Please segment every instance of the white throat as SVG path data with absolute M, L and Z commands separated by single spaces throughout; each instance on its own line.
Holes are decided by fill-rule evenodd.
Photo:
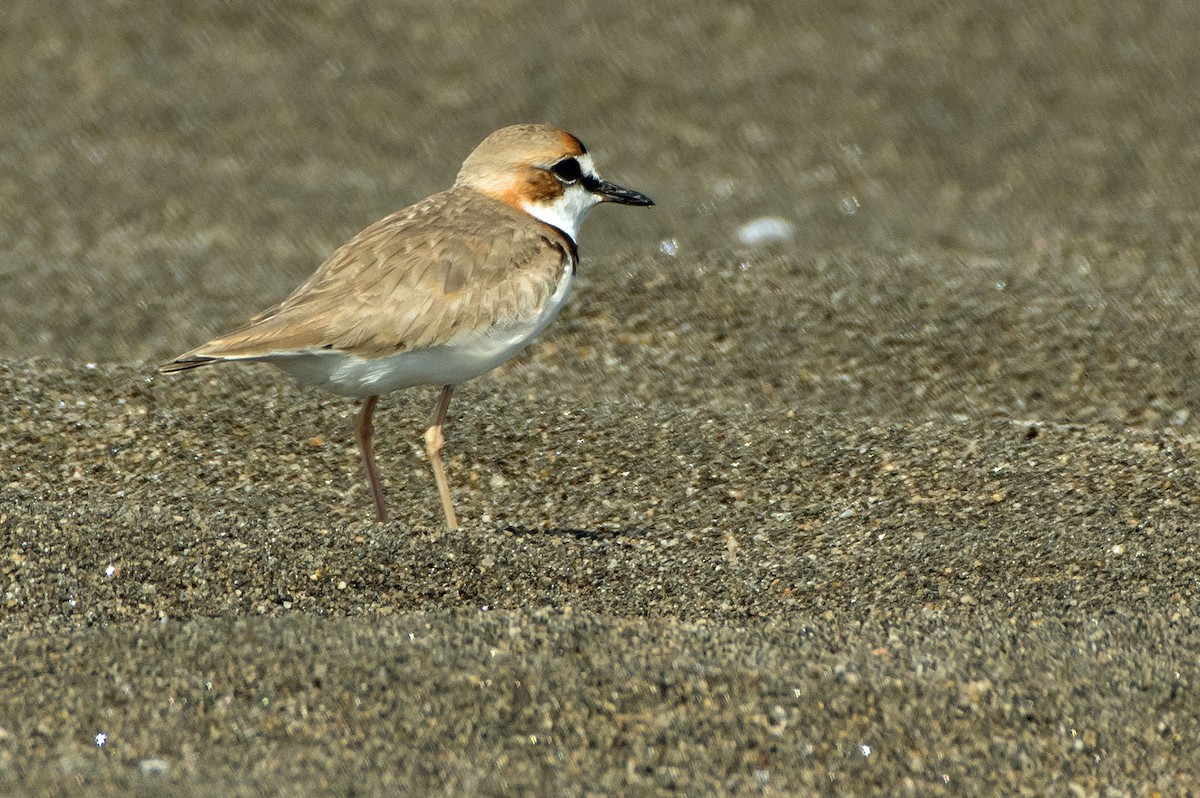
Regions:
M 579 228 L 591 209 L 601 202 L 601 198 L 587 190 L 581 181 L 565 186 L 563 194 L 553 201 L 548 203 L 521 202 L 521 206 L 523 210 L 544 223 L 554 226 L 568 235 L 574 242 L 578 241 Z M 594 169 L 590 155 L 584 154 L 577 158 L 584 174 L 594 176 Z

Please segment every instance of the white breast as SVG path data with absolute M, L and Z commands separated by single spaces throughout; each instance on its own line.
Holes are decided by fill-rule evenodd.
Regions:
M 520 322 L 496 326 L 485 330 L 462 334 L 440 345 L 378 358 L 364 358 L 328 350 L 273 356 L 268 361 L 300 381 L 346 396 L 365 397 L 422 385 L 456 385 L 484 374 L 512 358 L 543 331 L 556 316 L 568 298 L 575 272 L 568 266 L 551 297 L 538 313 Z

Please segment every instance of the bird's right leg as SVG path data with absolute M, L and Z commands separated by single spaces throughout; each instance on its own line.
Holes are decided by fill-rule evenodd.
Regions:
M 373 430 L 372 417 L 379 396 L 370 396 L 364 401 L 363 406 L 356 420 L 355 429 L 356 435 L 367 473 L 369 483 L 373 494 L 378 521 L 386 523 L 388 519 L 385 501 L 378 475 L 371 441 Z

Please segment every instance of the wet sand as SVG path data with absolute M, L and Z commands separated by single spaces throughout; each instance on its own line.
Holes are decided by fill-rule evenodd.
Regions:
M 1152 20 L 1114 9 L 974 5 L 969 12 L 866 4 L 852 11 L 710 3 L 678 17 L 620 2 L 587 11 L 467 3 L 453 10 L 249 5 L 172 16 L 157 5 L 14 4 L 5 10 L 0 67 L 17 78 L 0 91 L 0 392 L 0 572 L 0 792 L 17 795 L 682 794 L 1186 794 L 1200 790 L 1198 464 L 1196 119 L 1193 5 L 1169 4 Z M 564 124 L 589 143 L 605 176 L 651 194 L 654 210 L 603 208 L 584 226 L 578 291 L 558 322 L 522 357 L 457 394 L 445 456 L 464 528 L 447 534 L 420 441 L 433 390 L 387 397 L 377 413 L 377 450 L 394 521 L 375 525 L 350 430 L 354 408 L 264 368 L 230 367 L 164 379 L 152 366 L 277 300 L 343 239 L 382 214 L 448 184 L 465 152 L 494 126 L 529 119 Z M 792 239 L 761 248 L 738 243 L 737 228 L 763 215 L 794 223 Z

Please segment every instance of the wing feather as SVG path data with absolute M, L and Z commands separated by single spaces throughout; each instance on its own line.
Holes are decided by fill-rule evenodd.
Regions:
M 389 355 L 439 344 L 459 334 L 522 320 L 536 313 L 553 293 L 566 268 L 574 268 L 574 244 L 560 232 L 536 222 L 502 202 L 467 189 L 453 188 L 374 223 L 337 250 L 301 285 L 283 301 L 252 318 L 248 323 L 174 359 L 163 370 L 179 370 L 223 359 L 267 359 L 271 356 L 330 348 L 365 357 Z

